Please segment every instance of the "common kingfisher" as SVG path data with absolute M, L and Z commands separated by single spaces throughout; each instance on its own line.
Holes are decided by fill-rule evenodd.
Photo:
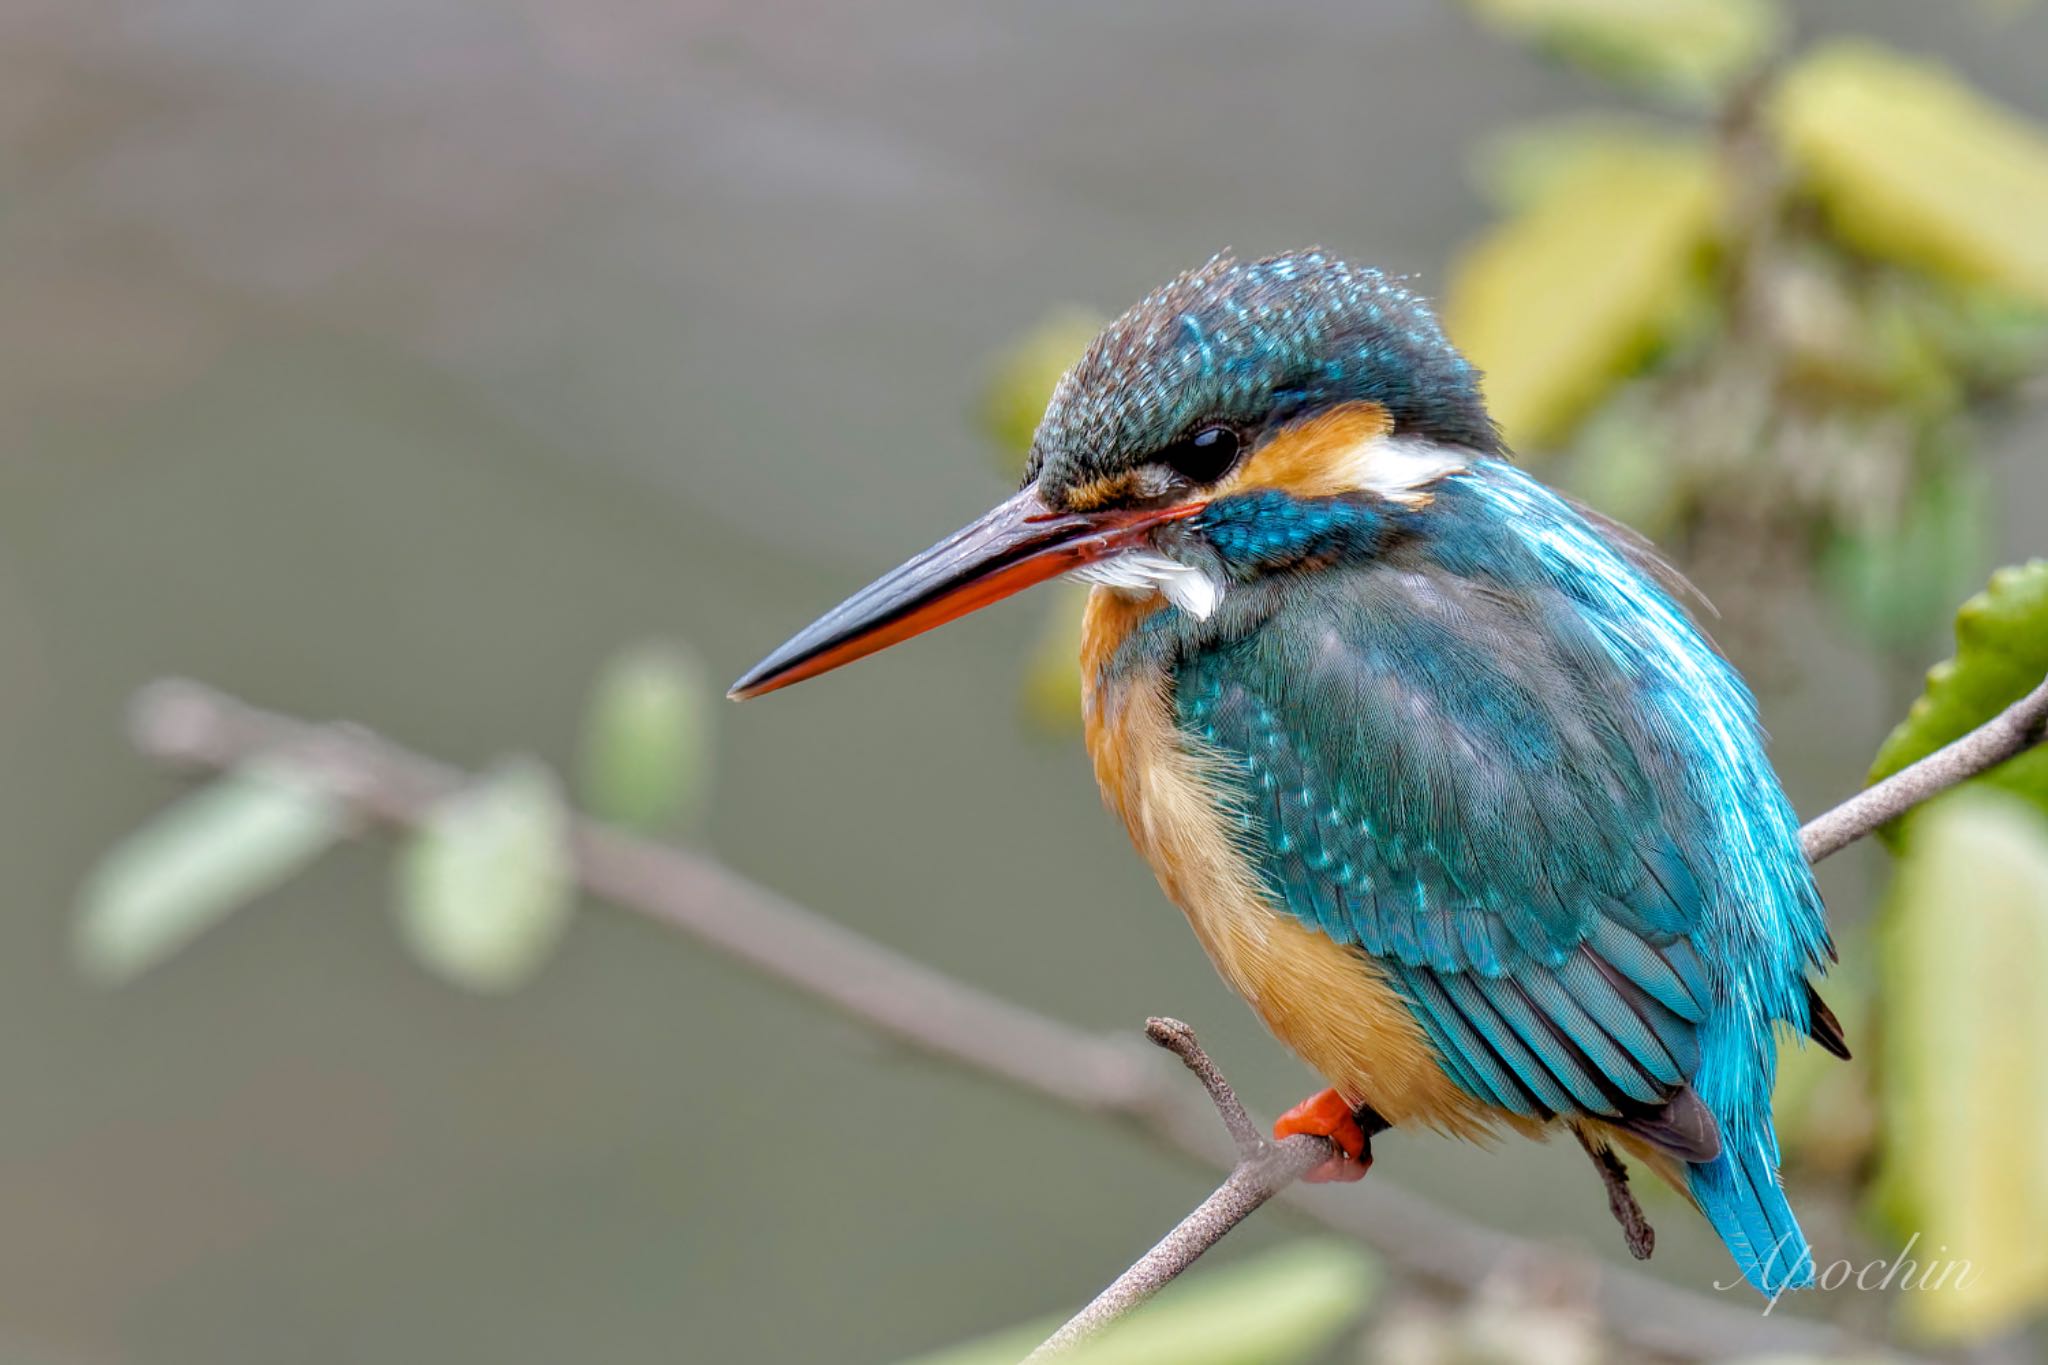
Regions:
M 1147 296 L 1103 331 L 1059 382 L 1036 432 L 1022 488 L 983 517 L 863 589 L 776 650 L 731 689 L 741 699 L 804 680 L 1064 573 L 1090 583 L 1081 653 L 1086 741 L 1102 793 L 1224 977 L 1276 1035 L 1332 1085 L 1275 1126 L 1331 1137 L 1353 1176 L 1369 1163 L 1369 1133 L 1408 1123 L 1467 1138 L 1570 1129 L 1604 1162 L 1618 1145 L 1690 1196 L 1752 1283 L 1768 1295 L 1812 1283 L 1813 1259 L 1782 1189 L 1771 1106 L 1779 1025 L 1847 1057 L 1841 1029 L 1810 983 L 1834 959 L 1823 908 L 1744 682 L 1678 603 L 1686 585 L 1635 535 L 1570 502 L 1513 465 L 1483 401 L 1479 374 L 1447 340 L 1426 303 L 1395 279 L 1315 250 L 1244 262 L 1224 255 Z

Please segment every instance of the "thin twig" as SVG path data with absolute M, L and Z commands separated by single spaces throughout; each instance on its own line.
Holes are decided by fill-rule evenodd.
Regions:
M 903 1044 L 1077 1109 L 1119 1117 L 1175 1151 L 1226 1167 L 1234 1162 L 1218 1150 L 1213 1120 L 1183 1102 L 1167 1077 L 1124 1040 L 1079 1029 L 974 988 L 808 911 L 709 858 L 578 820 L 570 835 L 580 883 L 589 893 L 668 924 Z M 401 829 L 415 827 L 468 776 L 355 726 L 317 724 L 263 711 L 194 681 L 162 680 L 140 691 L 132 707 L 131 730 L 139 750 L 166 763 L 207 771 L 231 770 L 261 755 L 287 758 L 370 821 Z M 1603 1270 L 1595 1303 L 1612 1336 L 1638 1351 L 1698 1358 L 1771 1352 L 1818 1355 L 1855 1347 L 1857 1339 L 1829 1325 L 1749 1312 L 1622 1267 Z M 1505 1262 L 1543 1255 L 1542 1244 L 1486 1227 L 1387 1182 L 1367 1182 L 1338 1200 L 1305 1201 L 1296 1186 L 1284 1198 L 1325 1225 L 1357 1237 L 1410 1275 L 1442 1288 L 1469 1292 Z M 1920 801 L 2000 762 L 2041 739 L 2048 684 L 1999 718 L 1813 822 L 1801 834 L 1810 859 L 1823 858 Z M 1167 1240 L 1187 1231 L 1185 1266 L 1211 1244 L 1192 1215 Z M 1228 1183 L 1207 1201 L 1225 1200 L 1212 1214 L 1234 1208 L 1250 1187 Z
M 1201 1080 L 1238 1151 L 1238 1160 L 1225 1180 L 1159 1242 L 1032 1352 L 1024 1365 L 1053 1359 L 1126 1315 L 1155 1295 L 1246 1217 L 1337 1153 L 1332 1143 L 1321 1137 L 1295 1136 L 1276 1143 L 1263 1139 L 1235 1092 L 1184 1022 L 1156 1017 L 1148 1021 L 1147 1036 L 1176 1055 Z
M 1267 1144 L 1231 1085 L 1199 1043 L 1191 1027 L 1180 1020 L 1164 1017 L 1154 1017 L 1147 1020 L 1146 1035 L 1155 1044 L 1174 1054 L 1204 1086 L 1241 1158 L 1253 1156 Z
M 2040 686 L 1982 725 L 1934 753 L 1866 789 L 1803 826 L 1801 833 L 1802 848 L 1809 862 L 1816 863 L 1861 838 L 1915 806 L 2038 745 L 2048 733 L 2048 679 Z

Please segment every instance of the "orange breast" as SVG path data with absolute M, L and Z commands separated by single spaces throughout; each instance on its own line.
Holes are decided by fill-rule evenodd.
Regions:
M 1172 720 L 1168 681 L 1163 673 L 1109 678 L 1103 668 L 1138 622 L 1164 605 L 1157 599 L 1134 600 L 1110 588 L 1096 588 L 1090 597 L 1083 635 L 1082 660 L 1087 745 L 1107 804 L 1118 814 L 1167 894 L 1182 910 L 1219 972 L 1276 1035 L 1352 1103 L 1366 1103 L 1391 1123 L 1415 1122 L 1465 1136 L 1481 1136 L 1503 1121 L 1523 1130 L 1534 1126 L 1484 1107 L 1456 1087 L 1437 1064 L 1427 1038 L 1370 957 L 1334 941 L 1270 902 L 1248 852 L 1221 756 L 1189 742 Z

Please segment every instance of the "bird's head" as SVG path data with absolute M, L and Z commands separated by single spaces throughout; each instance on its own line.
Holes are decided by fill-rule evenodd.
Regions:
M 1500 454 L 1499 438 L 1480 397 L 1477 373 L 1448 342 L 1425 303 L 1380 273 L 1311 251 L 1244 262 L 1222 256 L 1152 293 L 1103 330 L 1057 386 L 1034 439 L 1023 488 L 986 515 L 863 589 L 783 645 L 733 686 L 732 697 L 747 698 L 817 675 L 1063 573 L 1136 593 L 1160 593 L 1181 610 L 1206 618 L 1234 584 L 1361 549 L 1382 532 L 1387 512 L 1426 504 L 1430 484 L 1478 458 Z

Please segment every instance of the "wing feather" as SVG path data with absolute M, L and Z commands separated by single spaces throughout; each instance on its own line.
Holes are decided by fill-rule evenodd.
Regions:
M 1469 593 L 1452 613 L 1453 585 L 1422 572 L 1348 576 L 1339 588 L 1310 593 L 1250 634 L 1190 655 L 1179 667 L 1182 728 L 1222 753 L 1224 770 L 1243 771 L 1257 863 L 1276 900 L 1313 928 L 1380 961 L 1441 1056 L 1446 1075 L 1475 1097 L 1520 1116 L 1596 1116 L 1697 1148 L 1699 1133 L 1659 1118 L 1699 1065 L 1699 1029 L 1713 999 L 1708 967 L 1688 938 L 1701 922 L 1703 888 L 1687 845 L 1697 813 L 1674 796 L 1662 737 L 1647 729 L 1625 677 L 1586 639 L 1566 604 Z

